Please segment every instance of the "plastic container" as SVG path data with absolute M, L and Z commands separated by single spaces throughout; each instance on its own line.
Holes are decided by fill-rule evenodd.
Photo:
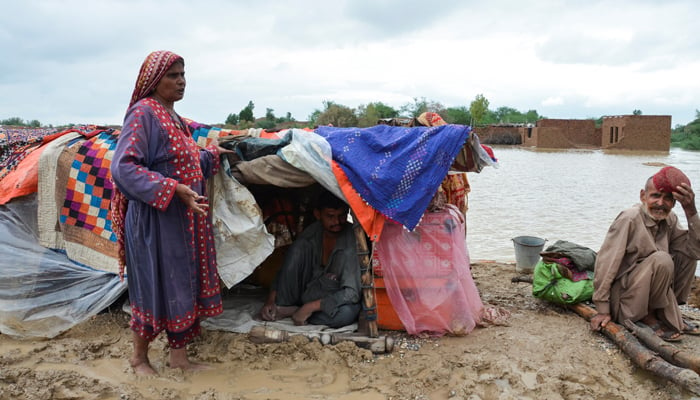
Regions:
M 532 236 L 519 236 L 512 239 L 514 243 L 516 262 L 516 272 L 525 274 L 529 274 L 533 272 L 536 265 L 540 259 L 540 252 L 543 250 L 546 239 Z
M 374 277 L 375 289 L 375 298 L 377 309 L 377 325 L 379 329 L 403 331 L 405 329 L 388 297 L 383 279 L 384 278 Z

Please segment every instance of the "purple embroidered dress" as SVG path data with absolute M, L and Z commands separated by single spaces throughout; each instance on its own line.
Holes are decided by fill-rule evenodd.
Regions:
M 135 103 L 127 112 L 111 165 L 112 177 L 118 188 L 129 201 L 124 222 L 125 230 L 124 242 L 129 294 L 132 310 L 131 329 L 150 342 L 164 329 L 167 333 L 171 348 L 182 348 L 200 332 L 200 318 L 219 315 L 222 310 L 215 249 L 210 216 L 198 216 L 174 194 L 178 183 L 185 184 L 201 195 L 205 195 L 206 179 L 216 173 L 219 166 L 218 152 L 215 147 L 199 148 L 184 125 L 174 120 L 163 106 L 152 98 L 144 98 Z

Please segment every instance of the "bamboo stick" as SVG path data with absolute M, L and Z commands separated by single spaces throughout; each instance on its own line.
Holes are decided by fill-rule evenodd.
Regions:
M 367 335 L 371 338 L 375 338 L 379 336 L 377 324 L 377 315 L 376 300 L 374 294 L 374 281 L 370 255 L 366 234 L 360 224 L 356 223 L 354 227 L 357 251 L 361 273 L 362 299 L 364 316 L 367 328 Z
M 611 321 L 602 328 L 602 332 L 615 343 L 636 365 L 660 377 L 678 384 L 688 390 L 695 394 L 700 394 L 700 377 L 697 373 L 690 369 L 679 367 L 668 362 L 656 355 L 637 340 L 638 339 L 623 327 Z M 568 306 L 568 307 L 588 321 L 598 313 L 595 310 L 581 303 Z
M 330 344 L 334 345 L 346 341 L 353 342 L 356 346 L 367 349 L 375 353 L 389 353 L 393 351 L 394 347 L 394 339 L 389 336 L 384 336 L 373 338 L 348 334 L 330 333 L 302 332 L 292 332 L 276 329 L 260 325 L 252 327 L 248 335 L 249 339 L 254 343 L 258 344 L 269 343 L 278 343 L 287 341 L 293 336 L 303 336 L 310 340 L 318 339 L 322 344 L 326 345 Z

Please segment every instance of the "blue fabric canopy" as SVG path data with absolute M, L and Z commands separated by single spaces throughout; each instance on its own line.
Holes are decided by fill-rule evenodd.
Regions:
M 468 136 L 471 128 L 463 125 L 445 125 L 433 127 L 396 127 L 385 125 L 379 125 L 369 128 L 348 128 L 318 127 L 315 132 L 324 138 L 331 144 L 333 160 L 337 162 L 348 177 L 353 187 L 366 202 L 388 218 L 402 224 L 410 230 L 415 228 Z

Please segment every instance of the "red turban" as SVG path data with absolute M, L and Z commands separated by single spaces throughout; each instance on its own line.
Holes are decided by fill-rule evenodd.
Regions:
M 653 183 L 657 190 L 669 193 L 676 191 L 676 187 L 683 183 L 690 185 L 690 179 L 680 170 L 672 166 L 668 166 L 663 168 L 652 177 Z

